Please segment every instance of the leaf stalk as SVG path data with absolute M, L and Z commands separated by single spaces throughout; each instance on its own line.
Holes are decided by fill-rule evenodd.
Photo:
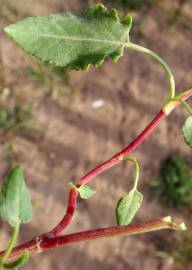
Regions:
M 12 236 L 6 250 L 2 256 L 0 260 L 0 270 L 2 270 L 8 259 L 12 251 L 17 239 L 20 227 L 20 221 L 21 220 L 17 219 L 17 222 L 15 227 L 14 228 Z
M 174 77 L 170 68 L 169 67 L 161 57 L 154 52 L 142 46 L 130 42 L 126 44 L 126 47 L 133 50 L 146 54 L 156 62 L 161 65 L 161 66 L 164 70 L 169 81 L 169 99 L 167 100 L 172 100 L 175 96 L 175 82 Z

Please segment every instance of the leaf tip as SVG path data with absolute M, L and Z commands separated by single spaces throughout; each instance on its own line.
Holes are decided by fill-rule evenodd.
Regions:
M 16 164 L 14 168 L 14 169 L 18 170 L 23 171 L 23 165 L 21 164 Z
M 11 31 L 11 29 L 12 25 L 8 25 L 4 27 L 3 31 L 7 34 L 8 34 L 8 36 Z
M 9 26 L 5 26 L 7 27 L 4 27 L 3 31 L 7 34 L 9 33 Z
M 14 29 L 14 25 L 12 24 L 9 25 L 5 27 L 4 28 L 3 30 L 6 35 L 14 41 L 15 41 Z

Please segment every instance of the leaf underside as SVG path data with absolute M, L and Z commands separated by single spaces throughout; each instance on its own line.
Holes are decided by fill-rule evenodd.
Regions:
M 184 138 L 186 143 L 192 148 L 192 116 L 189 116 L 186 120 L 184 124 L 182 129 Z
M 111 57 L 115 63 L 121 55 L 122 57 L 124 46 L 129 40 L 129 32 L 131 27 L 132 19 L 130 16 L 126 16 L 122 22 L 120 22 L 117 12 L 115 9 L 108 11 L 102 4 L 97 4 L 78 14 L 67 13 L 59 14 L 52 14 L 34 17 L 30 17 L 22 21 L 12 25 L 7 26 L 4 30 L 14 41 L 28 53 L 45 62 L 68 69 L 79 69 L 88 70 L 90 64 L 97 66 L 103 63 L 106 56 Z
M 2 186 L 0 194 L 0 214 L 3 219 L 8 222 L 11 226 L 15 227 L 18 221 L 22 223 L 28 222 L 31 220 L 32 214 L 32 208 L 31 203 L 30 196 L 23 177 L 23 171 L 22 167 L 19 165 L 14 168 L 11 171 L 6 178 Z
M 134 189 L 133 189 L 126 195 L 119 200 L 117 204 L 116 211 L 116 216 L 117 224 L 120 226 L 124 225 L 128 225 L 132 220 L 140 207 L 142 202 L 143 197 L 141 193 L 138 191 Z

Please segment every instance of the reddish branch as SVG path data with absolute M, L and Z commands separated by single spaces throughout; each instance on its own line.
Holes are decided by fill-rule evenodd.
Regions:
M 57 237 L 51 238 L 47 238 L 37 237 L 32 240 L 17 247 L 13 249 L 13 251 L 9 259 L 13 259 L 21 255 L 26 249 L 31 253 L 44 251 L 50 249 L 62 247 L 66 245 L 73 244 L 78 242 L 91 240 L 103 238 L 107 237 L 107 238 L 111 237 L 120 236 L 125 236 L 155 231 L 157 230 L 166 229 L 185 230 L 186 228 L 183 223 L 178 225 L 171 221 L 171 217 L 165 217 L 165 218 L 149 221 L 142 224 L 135 224 L 117 227 L 103 228 L 75 233 Z M 0 251 L 0 255 L 4 254 Z
M 171 100 L 171 105 L 170 107 L 169 103 L 165 105 L 149 124 L 147 126 L 129 145 L 110 159 L 106 161 L 92 170 L 90 171 L 78 180 L 77 185 L 78 186 L 82 185 L 87 183 L 97 176 L 101 174 L 103 172 L 109 169 L 122 161 L 122 158 L 126 156 L 138 147 L 152 132 L 160 123 L 160 122 L 168 116 L 170 112 L 174 109 L 179 105 L 179 101 L 172 102 Z M 63 232 L 66 228 L 71 222 L 75 211 L 78 194 L 78 192 L 74 187 L 70 192 L 69 194 L 68 205 L 66 213 L 63 218 L 57 226 L 52 230 L 50 234 L 53 236 L 57 236 L 62 235 Z M 185 100 L 192 96 L 192 91 L 190 88 L 188 91 L 182 92 L 185 93 L 181 98 L 179 94 L 179 97 L 183 100 Z
M 50 232 L 46 234 L 35 237 L 34 239 L 15 248 L 14 249 L 10 257 L 10 258 L 14 258 L 19 256 L 24 250 L 28 250 L 31 253 L 45 250 L 50 248 L 54 248 L 81 241 L 104 237 L 108 237 L 113 236 L 126 234 L 127 235 L 144 232 L 168 228 L 177 229 L 184 229 L 170 221 L 166 221 L 162 219 L 157 220 L 138 225 L 132 225 L 92 230 L 93 231 L 87 231 L 61 236 L 66 227 L 71 223 L 75 210 L 77 201 L 78 193 L 74 187 L 69 194 L 68 204 L 66 212 L 63 218 L 59 224 Z M 179 104 L 179 101 L 171 101 L 165 105 L 155 117 L 141 133 L 125 148 L 110 159 L 89 172 L 77 181 L 77 186 L 79 186 L 87 183 L 97 176 L 120 162 L 122 158 L 126 156 L 139 146 L 145 139 L 147 139 L 152 132 L 160 123 L 164 119 L 168 116 L 170 112 L 176 108 Z M 192 89 L 190 89 L 177 96 L 180 99 L 185 100 L 192 96 Z M 4 251 L 1 251 L 0 255 L 2 255 Z
M 77 186 L 88 183 L 90 181 L 94 178 L 115 165 L 121 162 L 121 158 L 125 157 L 126 156 L 139 146 L 150 134 L 159 123 L 166 117 L 166 114 L 162 109 L 157 115 L 142 132 L 135 140 L 130 143 L 127 147 L 107 161 L 97 167 L 89 172 L 81 178 L 79 180 L 77 183 Z M 68 202 L 68 205 L 66 213 L 64 217 L 61 221 L 51 232 L 52 235 L 57 236 L 61 235 L 62 233 L 65 229 L 70 223 L 73 217 L 74 212 L 76 207 L 76 203 L 78 195 L 78 191 L 74 188 L 70 191 Z

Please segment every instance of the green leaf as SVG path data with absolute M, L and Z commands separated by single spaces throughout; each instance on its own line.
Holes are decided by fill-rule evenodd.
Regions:
M 116 207 L 116 217 L 117 223 L 119 226 L 123 225 L 127 225 L 131 222 L 139 208 L 142 202 L 143 197 L 141 193 L 138 191 L 134 189 L 133 188 L 130 192 L 119 200 Z
M 83 199 L 87 199 L 93 196 L 96 192 L 96 191 L 91 188 L 90 187 L 86 185 L 83 185 L 79 187 L 78 190 L 79 193 L 81 198 Z
M 75 188 L 78 192 L 81 198 L 83 199 L 87 199 L 94 195 L 97 192 L 91 188 L 90 187 L 86 185 L 82 185 L 79 187 L 76 186 L 75 182 L 70 182 L 69 185 L 73 188 Z
M 3 266 L 7 269 L 13 269 L 17 268 L 15 269 L 22 267 L 27 264 L 27 263 L 29 260 L 29 255 L 30 257 L 29 251 L 24 251 L 24 253 L 16 260 L 12 262 L 4 264 Z
M 21 165 L 17 165 L 19 166 L 14 167 L 8 175 L 5 180 L 2 186 L 0 194 L 0 214 L 2 218 L 8 222 L 11 226 L 15 227 L 19 219 L 20 223 L 25 223 L 30 221 L 32 217 L 32 209 L 30 197 L 29 193 L 24 180 L 23 174 L 23 170 Z
M 189 116 L 186 120 L 183 126 L 182 130 L 185 141 L 191 148 L 192 146 L 192 116 Z
M 8 26 L 4 29 L 7 34 L 28 53 L 43 61 L 47 62 L 51 64 L 69 69 L 79 69 L 88 70 L 90 64 L 97 66 L 103 63 L 106 56 L 110 56 L 115 63 L 119 57 L 123 55 L 123 51 L 125 44 L 129 42 L 129 33 L 133 19 L 130 16 L 126 16 L 122 22 L 120 22 L 116 9 L 109 10 L 101 4 L 97 4 L 78 14 L 67 13 L 59 14 L 51 14 L 35 17 L 30 17 L 13 25 Z

